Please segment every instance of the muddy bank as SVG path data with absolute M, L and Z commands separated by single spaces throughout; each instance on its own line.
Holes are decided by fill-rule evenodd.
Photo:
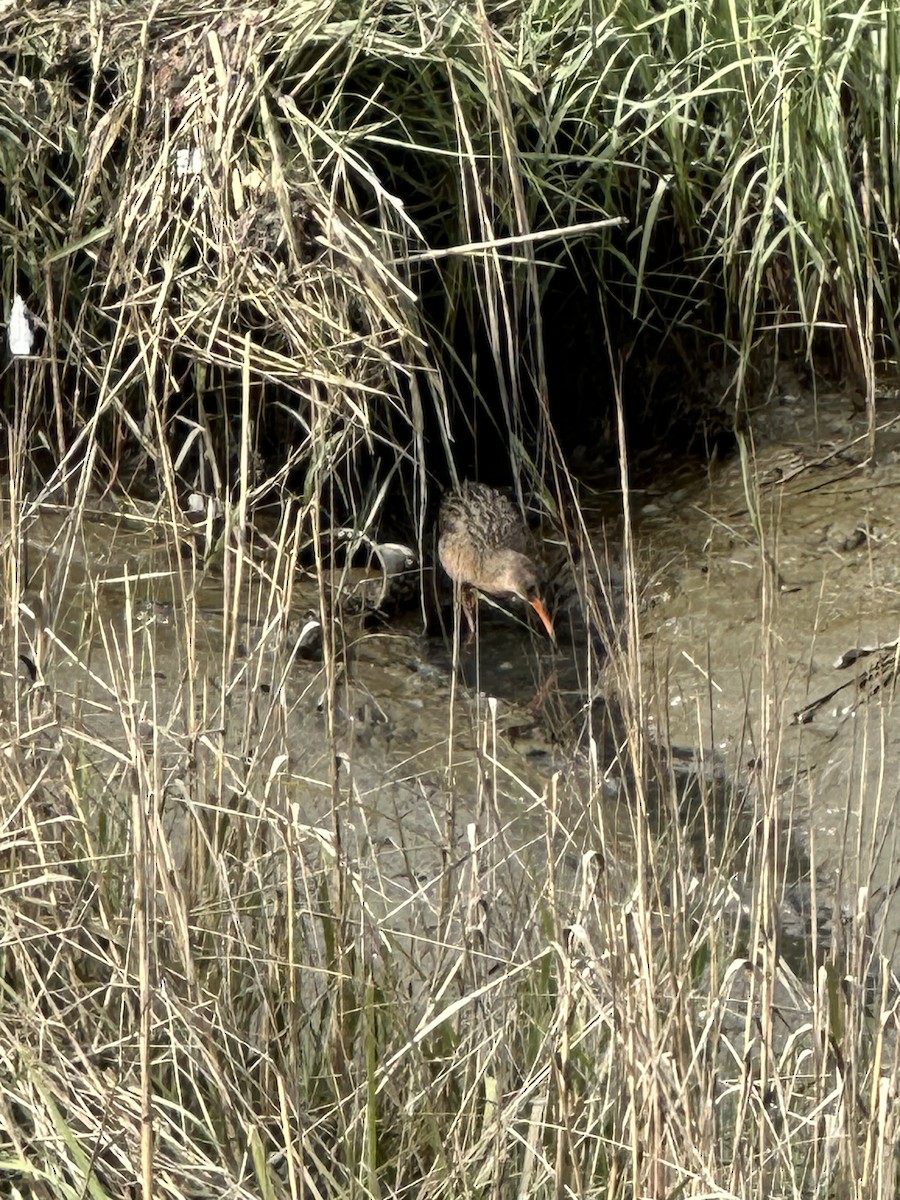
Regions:
M 659 493 L 643 493 L 638 504 L 639 539 L 657 566 L 667 562 L 676 584 L 655 608 L 643 645 L 645 663 L 657 682 L 656 722 L 679 745 L 698 748 L 752 788 L 754 772 L 763 772 L 777 801 L 779 820 L 803 848 L 829 889 L 821 899 L 854 914 L 861 902 L 875 924 L 886 923 L 888 952 L 895 958 L 900 917 L 893 898 L 900 748 L 894 715 L 900 579 L 900 404 L 895 392 L 880 396 L 876 463 L 866 465 L 866 419 L 844 394 L 812 397 L 787 394 L 753 420 L 753 460 L 745 467 L 738 456 L 713 468 L 704 479 L 677 474 Z
M 517 874 L 557 853 L 574 898 L 583 855 L 602 845 L 608 858 L 630 857 L 631 818 L 614 755 L 617 733 L 604 706 L 614 673 L 579 627 L 562 617 L 557 649 L 523 614 L 481 605 L 479 638 L 454 675 L 450 636 L 425 636 L 416 610 L 373 625 L 360 604 L 339 605 L 325 636 L 334 653 L 323 658 L 321 641 L 301 646 L 300 633 L 321 614 L 316 580 L 299 575 L 284 590 L 272 586 L 271 565 L 247 572 L 237 604 L 221 568 L 188 555 L 155 521 L 108 505 L 95 510 L 73 538 L 66 509 L 45 506 L 29 524 L 30 573 L 51 583 L 66 562 L 66 587 L 52 606 L 52 626 L 40 632 L 35 680 L 17 670 L 16 700 L 41 730 L 41 744 L 73 756 L 84 751 L 100 775 L 134 756 L 136 738 L 149 763 L 175 860 L 196 853 L 200 837 L 229 838 L 221 819 L 249 826 L 275 791 L 286 797 L 285 817 L 320 854 L 334 853 L 335 829 L 352 860 L 377 847 L 378 885 L 365 888 L 372 917 L 432 934 L 450 879 L 471 870 L 480 846 L 505 863 L 512 895 Z M 757 794 L 772 797 L 801 892 L 785 898 L 786 923 L 812 920 L 802 875 L 815 869 L 822 909 L 856 908 L 862 888 L 874 920 L 889 922 L 891 948 L 900 925 L 890 901 L 900 749 L 891 722 L 900 552 L 895 497 L 900 480 L 900 408 L 895 397 L 882 397 L 877 464 L 865 467 L 865 420 L 838 394 L 817 399 L 786 396 L 753 419 L 754 457 L 746 468 L 737 456 L 699 475 L 695 467 L 670 471 L 664 483 L 635 493 L 636 538 L 644 595 L 641 650 L 646 710 L 685 788 L 706 772 L 753 829 Z M 605 562 L 616 510 L 608 496 L 595 507 L 595 543 Z M 128 813 L 106 813 L 127 835 Z M 549 809 L 561 843 L 547 843 Z

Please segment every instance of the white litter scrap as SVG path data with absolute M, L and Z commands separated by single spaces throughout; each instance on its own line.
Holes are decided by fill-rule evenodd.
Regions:
M 205 495 L 199 492 L 193 492 L 188 495 L 185 510 L 189 520 L 194 523 L 198 520 L 204 520 L 210 515 L 214 518 L 220 518 L 224 516 L 225 510 L 224 504 L 215 497 Z
M 374 553 L 380 561 L 387 576 L 394 576 L 412 570 L 416 564 L 416 558 L 414 550 L 402 544 L 388 542 L 380 543 L 371 540 L 370 544 Z
M 35 328 L 44 325 L 28 308 L 21 296 L 17 293 L 14 299 L 7 330 L 9 349 L 12 355 L 18 357 L 25 357 L 32 354 L 35 340 Z
M 179 177 L 196 176 L 202 172 L 204 161 L 203 151 L 197 146 L 190 148 L 181 148 L 176 151 L 176 172 Z
M 300 631 L 297 641 L 298 648 L 306 649 L 315 644 L 321 637 L 321 621 L 316 618 L 308 618 Z

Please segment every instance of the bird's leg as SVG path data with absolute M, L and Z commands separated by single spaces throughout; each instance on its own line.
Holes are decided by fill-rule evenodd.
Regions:
M 461 606 L 469 631 L 466 643 L 466 647 L 470 647 L 476 636 L 476 607 L 477 601 L 474 589 L 463 583 L 461 590 Z

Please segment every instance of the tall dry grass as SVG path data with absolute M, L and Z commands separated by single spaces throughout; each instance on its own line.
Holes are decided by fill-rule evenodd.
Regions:
M 628 636 L 611 672 L 620 707 L 611 759 L 591 721 L 575 765 L 540 788 L 522 777 L 489 705 L 453 714 L 474 769 L 452 780 L 399 756 L 375 788 L 362 736 L 348 742 L 347 703 L 358 645 L 338 618 L 324 621 L 322 660 L 299 673 L 284 626 L 310 543 L 318 605 L 328 613 L 332 572 L 323 549 L 334 524 L 375 533 L 399 493 L 425 551 L 430 473 L 453 476 L 454 436 L 499 427 L 507 472 L 562 518 L 573 489 L 549 424 L 545 306 L 565 268 L 632 346 L 689 363 L 697 337 L 712 340 L 743 398 L 760 349 L 794 336 L 847 342 L 873 396 L 875 362 L 894 351 L 896 13 L 888 8 L 604 5 L 594 2 L 527 6 L 287 3 L 272 9 L 159 3 L 150 10 L 75 4 L 5 10 L 0 103 L 2 294 L 22 292 L 47 325 L 43 354 L 4 372 L 10 489 L 3 508 L 4 674 L 0 696 L 0 1008 L 0 1173 L 10 1196 L 576 1195 L 893 1196 L 895 1183 L 895 987 L 864 893 L 844 924 L 808 922 L 809 957 L 781 953 L 792 796 L 779 790 L 777 723 L 760 731 L 752 781 L 728 783 L 705 761 L 686 779 L 644 734 L 666 685 L 641 664 L 634 547 L 625 543 Z M 206 558 L 184 554 L 186 488 L 223 502 Z M 628 534 L 627 393 L 614 411 Z M 108 545 L 92 536 L 92 508 L 113 483 L 131 497 L 101 514 Z M 282 518 L 267 542 L 249 518 L 272 502 Z M 171 637 L 178 669 L 158 664 L 162 637 Z M 151 622 L 162 589 L 171 633 Z M 39 510 L 62 499 L 51 538 Z M 399 814 L 385 839 L 384 792 Z M 316 732 L 298 748 L 298 713 Z M 217 596 L 214 638 L 203 597 Z M 824 905 L 808 880 L 812 914 Z

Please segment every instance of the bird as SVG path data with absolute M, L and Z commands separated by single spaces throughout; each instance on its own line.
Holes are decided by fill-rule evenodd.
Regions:
M 538 568 L 527 552 L 527 537 L 525 525 L 517 509 L 507 497 L 492 487 L 474 481 L 466 481 L 445 495 L 440 506 L 438 525 L 438 556 L 444 571 L 461 591 L 462 607 L 469 629 L 469 642 L 475 634 L 475 589 L 494 596 L 514 595 L 522 599 L 536 611 L 549 635 L 555 641 L 554 626 L 542 599 Z

